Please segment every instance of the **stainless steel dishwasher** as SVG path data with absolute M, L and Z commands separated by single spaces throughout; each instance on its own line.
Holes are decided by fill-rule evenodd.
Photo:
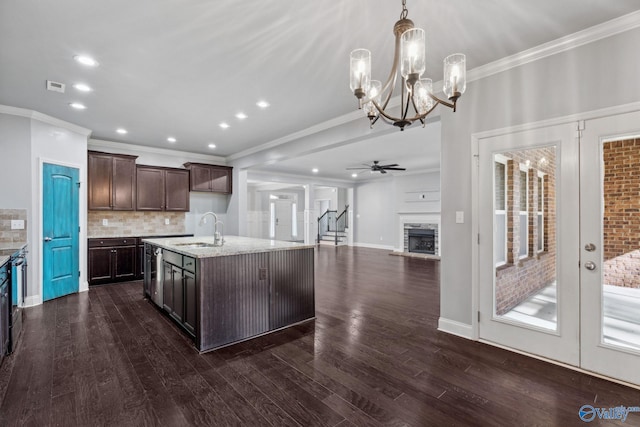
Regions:
M 161 248 L 156 248 L 154 252 L 155 258 L 155 279 L 152 275 L 151 288 L 151 297 L 154 303 L 160 307 L 162 307 L 163 301 L 163 252 Z

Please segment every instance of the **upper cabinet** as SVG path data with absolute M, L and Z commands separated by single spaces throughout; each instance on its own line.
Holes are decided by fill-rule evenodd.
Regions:
M 137 165 L 137 211 L 189 211 L 189 170 Z
M 190 170 L 190 191 L 213 192 L 225 194 L 232 194 L 232 167 L 194 163 L 185 163 L 184 166 Z
M 135 161 L 137 156 L 92 152 L 88 152 L 88 209 L 93 210 L 135 210 L 136 204 L 136 194 L 135 190 L 136 180 L 136 168 Z

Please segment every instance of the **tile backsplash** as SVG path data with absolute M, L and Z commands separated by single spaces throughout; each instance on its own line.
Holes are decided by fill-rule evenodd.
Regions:
M 27 241 L 27 213 L 26 209 L 0 209 L 0 246 L 7 246 L 7 244 L 18 243 L 23 243 Z M 24 221 L 24 228 L 22 229 L 11 230 L 11 220 L 19 220 Z
M 98 237 L 125 237 L 178 234 L 185 234 L 185 212 L 151 212 L 129 211 L 89 211 L 87 219 L 88 235 L 89 238 Z M 104 220 L 106 220 L 106 225 L 102 225 Z M 168 219 L 169 224 L 164 223 Z

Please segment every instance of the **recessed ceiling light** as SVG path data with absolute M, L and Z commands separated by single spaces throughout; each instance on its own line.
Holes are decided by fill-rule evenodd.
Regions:
M 91 92 L 92 90 L 92 88 L 91 87 L 87 85 L 82 83 L 77 83 L 79 84 L 74 84 L 73 87 L 77 90 L 83 92 Z
M 168 142 L 173 143 L 177 142 L 177 139 L 174 137 L 168 137 L 167 140 Z
M 83 110 L 87 108 L 86 106 L 82 104 L 77 102 L 74 102 L 69 104 L 72 108 L 76 109 Z
M 215 149 L 216 147 L 216 145 L 212 143 L 207 145 L 209 146 L 208 147 L 211 149 Z
M 119 134 L 127 134 L 128 132 L 127 130 L 122 128 L 119 128 L 115 131 Z
M 73 57 L 76 61 L 84 65 L 94 67 L 98 65 L 98 62 L 94 59 L 88 56 L 82 55 L 77 55 Z
M 266 108 L 270 106 L 270 105 L 267 101 L 261 100 L 257 102 L 256 105 L 261 108 Z
M 219 125 L 221 128 L 226 129 L 230 127 L 230 125 L 224 122 L 220 123 Z
M 313 168 L 312 171 L 314 173 L 318 173 L 319 171 L 319 169 L 317 168 Z
M 359 175 L 357 173 L 353 173 L 350 175 L 354 178 L 355 178 Z
M 240 112 L 236 114 L 235 117 L 241 120 L 243 120 L 247 118 L 248 117 L 245 113 L 241 112 Z

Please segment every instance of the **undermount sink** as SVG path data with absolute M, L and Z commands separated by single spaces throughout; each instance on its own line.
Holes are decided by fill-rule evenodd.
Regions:
M 177 246 L 185 248 L 204 248 L 212 247 L 216 247 L 220 246 L 212 243 L 202 242 L 193 242 L 191 243 L 178 243 L 174 245 Z

